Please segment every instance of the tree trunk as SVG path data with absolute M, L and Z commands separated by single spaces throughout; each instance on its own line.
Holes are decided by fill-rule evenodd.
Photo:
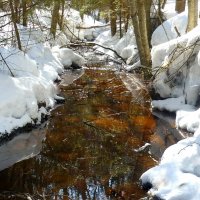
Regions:
M 190 31 L 197 26 L 198 20 L 198 0 L 188 0 L 188 23 L 186 32 L 189 32 Z
M 175 10 L 179 13 L 180 13 L 184 11 L 185 11 L 186 0 L 176 0 Z
M 150 46 L 150 42 L 152 33 L 151 18 L 150 16 L 151 14 L 151 10 L 152 0 L 148 0 L 145 4 L 146 8 L 145 6 L 146 14 L 146 22 L 147 30 L 148 42 Z
M 61 13 L 59 21 L 60 30 L 63 30 L 64 18 L 65 4 L 65 0 L 61 0 Z
M 127 32 L 128 28 L 129 20 L 130 16 L 129 12 L 126 16 L 124 21 L 125 27 L 124 26 L 125 32 Z
M 128 8 L 128 4 L 127 0 L 124 0 L 123 3 L 123 16 L 124 20 L 123 18 L 124 24 L 124 28 L 125 34 L 127 32 L 128 28 L 129 21 L 130 15 L 129 10 L 131 9 Z
M 142 44 L 144 49 L 144 57 L 145 55 L 144 63 L 140 63 L 148 67 L 151 65 L 151 59 L 149 43 L 148 37 L 147 20 L 147 14 L 146 5 L 145 7 L 146 0 L 137 0 L 138 17 L 139 21 L 139 25 L 141 37 Z
M 119 23 L 120 34 L 120 38 L 122 38 L 123 35 L 122 30 L 122 15 L 121 8 L 122 8 L 120 3 L 119 16 L 119 21 L 120 25 Z
M 23 26 L 27 26 L 28 15 L 27 8 L 27 0 L 22 0 L 22 11 L 23 23 L 22 21 Z
M 163 10 L 166 4 L 167 0 L 161 0 L 161 7 Z
M 111 36 L 114 36 L 116 33 L 117 29 L 117 25 L 116 24 L 117 18 L 116 14 L 115 5 L 113 0 L 110 0 L 110 17 L 111 31 Z
M 20 22 L 20 8 L 19 10 L 20 5 L 20 1 L 18 0 L 14 0 L 12 4 L 13 5 L 13 9 L 15 13 L 15 22 L 19 24 Z
M 58 25 L 59 19 L 59 14 L 60 4 L 60 0 L 54 0 L 54 3 L 52 16 L 51 25 L 50 32 L 53 36 L 54 40 L 56 36 L 57 23 Z
M 145 5 L 145 0 L 130 0 L 130 10 L 132 22 L 133 24 L 136 41 L 139 54 L 141 65 L 143 65 L 147 67 L 150 67 L 151 65 L 151 58 L 149 45 L 148 40 L 147 21 L 147 12 Z
M 17 39 L 18 47 L 21 51 L 22 49 L 21 42 L 19 32 L 17 26 L 17 14 L 16 14 L 14 9 L 13 2 L 12 0 L 9 0 L 9 5 L 11 12 L 11 17 L 14 27 L 15 35 Z
M 133 26 L 134 28 L 134 32 L 136 40 L 137 46 L 139 53 L 140 60 L 141 64 L 144 64 L 145 62 L 145 58 L 144 49 L 142 43 L 140 30 L 139 26 L 139 22 L 137 14 L 137 9 L 136 4 L 137 6 L 136 0 L 130 0 L 130 13 L 132 21 Z

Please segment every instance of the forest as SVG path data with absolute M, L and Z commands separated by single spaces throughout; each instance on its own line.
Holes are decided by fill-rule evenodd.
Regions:
M 196 0 L 45 0 L 0 0 L 0 163 L 0 199 L 55 200 L 110 200 L 127 199 L 150 200 L 200 200 L 200 51 L 200 1 Z

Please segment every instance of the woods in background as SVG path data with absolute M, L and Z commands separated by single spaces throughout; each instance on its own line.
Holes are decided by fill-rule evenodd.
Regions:
M 140 59 L 142 66 L 151 67 L 151 59 L 150 50 L 151 46 L 150 41 L 152 33 L 158 25 L 162 23 L 164 19 L 162 13 L 162 9 L 166 5 L 166 0 L 148 0 L 150 1 L 142 0 L 104 0 L 100 1 L 96 0 L 73 0 L 69 1 L 61 0 L 46 0 L 42 1 L 36 0 L 8 0 L 6 1 L 0 0 L 0 9 L 10 15 L 11 22 L 13 25 L 13 34 L 19 49 L 22 50 L 22 48 L 18 28 L 18 23 L 24 26 L 28 26 L 29 22 L 33 19 L 32 15 L 34 10 L 41 8 L 51 10 L 51 24 L 48 28 L 51 35 L 55 40 L 57 31 L 63 29 L 65 20 L 64 15 L 66 7 L 70 5 L 71 7 L 80 11 L 81 15 L 85 14 L 92 15 L 97 20 L 103 20 L 110 24 L 111 35 L 113 36 L 118 32 L 120 39 L 127 31 L 129 26 L 133 26 Z M 193 29 L 197 25 L 198 13 L 198 0 L 188 0 L 188 21 L 187 32 Z M 174 9 L 179 13 L 185 10 L 186 0 L 176 0 L 176 5 Z

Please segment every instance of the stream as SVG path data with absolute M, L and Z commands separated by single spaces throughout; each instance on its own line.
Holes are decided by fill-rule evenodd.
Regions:
M 0 199 L 27 199 L 27 197 L 34 199 L 79 200 L 92 199 L 90 200 L 125 199 L 132 199 L 137 200 L 145 197 L 147 193 L 139 188 L 139 178 L 143 172 L 156 165 L 165 148 L 183 138 L 177 131 L 174 125 L 174 118 L 170 115 L 163 117 L 163 114 L 158 112 L 152 114 L 150 107 L 151 100 L 149 94 L 134 75 L 108 69 L 101 68 L 88 68 L 84 70 L 73 71 L 68 71 L 63 75 L 62 80 L 59 86 L 61 94 L 66 98 L 65 103 L 57 106 L 51 113 L 46 128 L 37 129 L 29 133 L 20 134 L 0 147 Z M 141 147 L 147 143 L 151 143 L 141 150 Z

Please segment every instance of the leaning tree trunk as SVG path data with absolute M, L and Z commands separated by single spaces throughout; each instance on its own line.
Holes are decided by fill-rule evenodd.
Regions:
M 184 11 L 185 11 L 186 0 L 176 0 L 175 10 L 179 13 L 180 13 Z
M 186 32 L 188 32 L 192 30 L 193 28 L 197 26 L 198 22 L 198 0 L 188 0 L 188 23 Z
M 117 24 L 116 23 L 117 19 L 115 7 L 115 4 L 113 0 L 110 0 L 110 20 L 111 32 L 111 36 L 114 36 L 116 34 L 117 28 Z
M 14 27 L 15 34 L 17 41 L 18 47 L 21 51 L 22 49 L 21 42 L 19 32 L 17 26 L 17 20 L 18 22 L 17 17 L 18 19 L 17 13 L 15 13 L 14 6 L 13 5 L 13 1 L 11 0 L 9 0 L 9 5 L 11 12 L 11 17 Z
M 54 3 L 52 16 L 51 25 L 50 32 L 53 36 L 54 40 L 56 36 L 57 25 L 59 21 L 59 14 L 60 4 L 60 0 L 54 0 Z

